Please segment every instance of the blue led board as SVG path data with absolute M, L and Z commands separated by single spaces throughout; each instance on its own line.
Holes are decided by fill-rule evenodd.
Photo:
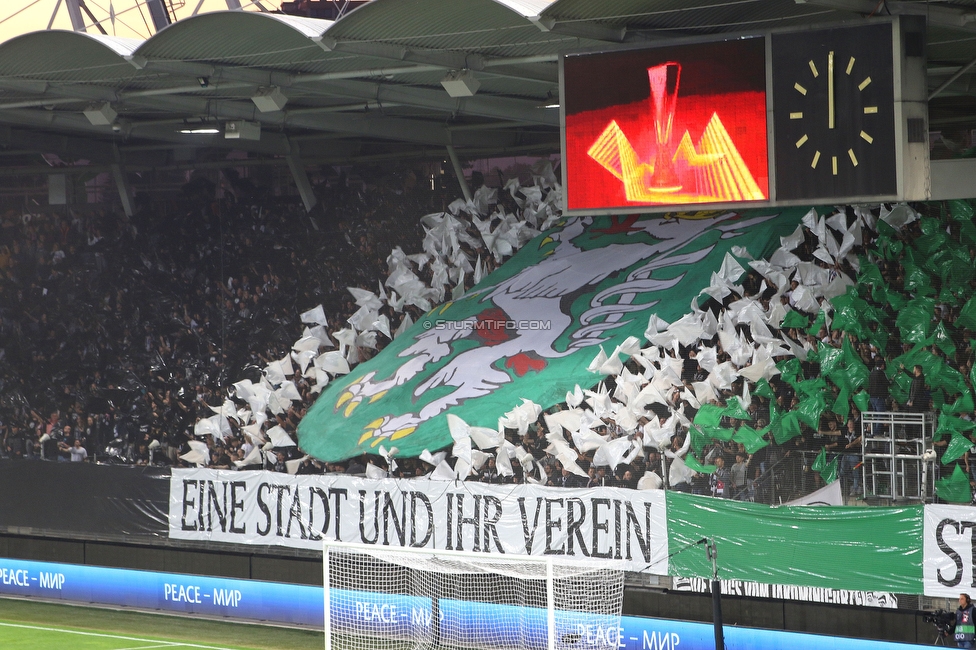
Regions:
M 0 559 L 0 594 L 162 611 L 306 625 L 323 625 L 323 589 L 319 587 L 129 570 L 99 567 L 5 559 Z
M 4 595 L 104 605 L 319 627 L 323 625 L 323 592 L 322 587 L 18 560 L 0 558 L 0 596 Z M 557 611 L 555 621 L 560 645 L 587 650 L 714 650 L 714 628 L 708 624 L 624 616 L 617 621 L 578 612 Z M 493 645 L 511 645 L 516 622 L 523 631 L 518 644 L 528 650 L 543 650 L 547 623 L 544 609 L 441 599 L 436 605 L 442 633 L 457 636 L 476 647 L 489 648 Z M 367 630 L 370 635 L 391 637 L 406 634 L 413 628 L 431 626 L 434 616 L 430 598 L 359 591 L 337 590 L 332 593 L 331 618 L 336 631 Z M 725 627 L 725 637 L 727 650 L 785 649 L 794 650 L 879 650 L 925 648 L 921 646 L 747 628 Z

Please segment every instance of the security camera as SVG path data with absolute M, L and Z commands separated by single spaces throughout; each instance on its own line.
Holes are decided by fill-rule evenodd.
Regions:
M 116 122 L 111 125 L 111 128 L 114 133 L 120 133 L 122 130 L 122 125 Z

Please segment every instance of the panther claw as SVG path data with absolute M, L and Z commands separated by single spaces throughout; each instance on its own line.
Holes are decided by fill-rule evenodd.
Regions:
M 362 445 L 371 439 L 370 446 L 374 448 L 383 442 L 399 440 L 408 436 L 415 432 L 419 423 L 416 416 L 412 414 L 407 414 L 394 418 L 387 416 L 374 420 L 364 427 L 365 431 L 359 438 L 358 444 Z

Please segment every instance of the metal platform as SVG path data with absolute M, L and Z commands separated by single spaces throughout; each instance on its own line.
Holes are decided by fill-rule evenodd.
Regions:
M 862 412 L 861 426 L 862 440 L 862 497 L 866 499 L 872 498 L 896 502 L 903 501 L 931 502 L 935 496 L 934 483 L 939 470 L 934 459 L 925 460 L 924 452 L 931 448 L 936 424 L 936 413 L 874 412 Z

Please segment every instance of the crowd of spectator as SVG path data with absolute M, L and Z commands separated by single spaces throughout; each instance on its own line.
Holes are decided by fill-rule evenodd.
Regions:
M 28 213 L 10 209 L 0 217 L 0 430 L 3 455 L 11 458 L 78 459 L 76 439 L 91 460 L 130 463 L 178 463 L 196 421 L 224 399 L 229 378 L 258 377 L 261 366 L 289 351 L 302 306 L 321 302 L 333 322 L 341 323 L 357 309 L 346 287 L 374 285 L 385 269 L 386 256 L 395 245 L 418 246 L 423 232 L 417 216 L 444 208 L 443 190 L 417 182 L 413 170 L 399 170 L 354 185 L 341 176 L 318 188 L 324 208 L 309 217 L 296 202 L 252 196 L 246 187 L 228 189 L 216 200 L 214 184 L 197 178 L 186 185 L 184 199 L 142 209 L 133 219 L 102 208 L 81 206 Z M 214 446 L 214 466 L 229 466 L 246 443 L 236 436 Z M 293 430 L 305 407 L 297 405 L 279 418 Z M 306 402 L 311 400 L 307 385 L 300 383 Z
M 218 201 L 206 181 L 188 183 L 185 200 L 127 218 L 108 211 L 86 208 L 3 214 L 0 255 L 0 432 L 4 457 L 176 465 L 195 442 L 194 425 L 227 399 L 232 384 L 245 377 L 258 382 L 263 367 L 286 354 L 302 329 L 297 314 L 320 303 L 334 333 L 358 310 L 346 287 L 375 288 L 388 277 L 390 251 L 420 252 L 424 235 L 419 217 L 446 209 L 449 196 L 403 171 L 352 186 L 342 176 L 319 188 L 324 208 L 310 217 L 294 203 L 280 202 L 232 186 Z M 568 487 L 611 485 L 640 489 L 665 487 L 716 496 L 763 500 L 805 493 L 824 484 L 817 454 L 834 459 L 847 492 L 858 492 L 862 410 L 936 411 L 949 422 L 934 446 L 941 456 L 957 435 L 971 434 L 974 314 L 969 313 L 976 239 L 968 203 L 933 205 L 842 209 L 830 215 L 837 238 L 857 232 L 844 251 L 824 253 L 824 220 L 809 222 L 788 250 L 795 261 L 777 276 L 761 265 L 748 266 L 732 292 L 719 298 L 702 295 L 699 306 L 721 321 L 738 300 L 755 301 L 788 349 L 767 381 L 753 382 L 737 373 L 727 386 L 711 382 L 713 367 L 733 360 L 718 334 L 703 334 L 691 343 L 662 345 L 649 338 L 655 354 L 629 354 L 619 372 L 590 387 L 620 404 L 619 384 L 654 368 L 681 367 L 664 400 L 650 403 L 636 423 L 620 422 L 603 412 L 593 430 L 605 443 L 626 438 L 633 443 L 609 463 L 593 447 L 583 451 L 570 432 L 551 425 L 550 415 L 579 406 L 563 403 L 542 412 L 524 430 L 504 428 L 506 440 L 519 451 L 509 473 L 491 456 L 466 478 L 491 483 L 531 482 Z M 388 460 L 364 457 L 337 464 L 319 463 L 291 446 L 251 453 L 262 445 L 235 423 L 229 436 L 204 436 L 210 468 L 260 467 L 297 473 L 386 473 Z M 457 218 L 469 235 L 460 243 L 465 258 L 483 260 L 487 273 L 504 257 L 479 245 L 476 219 L 524 210 L 527 195 L 539 206 L 559 187 L 535 178 L 539 193 L 482 193 L 483 204 L 462 206 Z M 291 435 L 317 393 L 299 372 L 294 379 L 301 398 L 273 418 Z M 392 476 L 419 477 L 432 471 L 430 462 L 398 458 Z M 380 311 L 394 329 L 406 315 L 415 320 L 423 311 L 409 303 L 396 311 L 385 303 Z M 383 349 L 387 336 L 355 352 L 360 361 Z M 713 406 L 722 409 L 718 421 L 702 427 L 698 415 Z M 651 440 L 669 422 L 673 429 L 665 442 Z M 826 298 L 825 286 L 840 279 L 843 287 Z M 737 332 L 758 346 L 747 326 L 736 324 Z M 567 445 L 575 457 L 570 461 L 556 452 Z M 952 457 L 970 469 L 968 452 Z M 808 282 L 812 268 L 824 282 Z
M 656 488 L 670 481 L 669 489 L 768 502 L 798 497 L 825 485 L 825 479 L 840 478 L 846 495 L 862 495 L 861 452 L 865 437 L 890 435 L 884 426 L 861 427 L 861 411 L 928 413 L 937 424 L 934 436 L 924 441 L 936 451 L 936 473 L 945 464 L 959 462 L 976 482 L 976 463 L 970 463 L 969 447 L 973 445 L 973 335 L 976 330 L 976 304 L 970 300 L 976 263 L 976 233 L 971 226 L 972 207 L 964 201 L 949 205 L 877 206 L 874 210 L 845 208 L 832 216 L 839 240 L 845 232 L 858 231 L 860 236 L 846 254 L 824 254 L 824 221 L 805 220 L 802 241 L 780 251 L 795 254 L 794 269 L 786 275 L 789 287 L 777 286 L 767 266 L 755 265 L 741 278 L 741 289 L 719 301 L 704 294 L 702 306 L 720 321 L 739 300 L 757 300 L 770 330 L 786 336 L 794 353 L 780 356 L 775 376 L 757 384 L 740 375 L 722 390 L 713 381 L 714 396 L 699 399 L 698 386 L 709 381 L 711 369 L 732 359 L 719 335 L 704 334 L 688 345 L 658 348 L 638 363 L 634 354 L 617 376 L 606 378 L 606 391 L 615 397 L 618 379 L 632 380 L 647 368 L 647 357 L 669 356 L 680 364 L 681 372 L 663 403 L 650 404 L 636 427 L 622 427 L 611 417 L 603 417 L 596 432 L 610 440 L 627 436 L 635 441 L 632 452 L 614 468 L 594 467 L 595 452 L 577 453 L 576 464 L 587 472 L 587 478 L 575 475 L 553 456 L 553 440 L 573 445 L 575 438 L 550 424 L 543 412 L 522 439 L 507 430 L 511 442 L 522 445 L 546 471 L 539 476 L 550 485 L 611 485 Z M 829 299 L 817 291 L 803 293 L 802 264 L 821 269 L 826 284 L 842 279 L 842 290 Z M 680 410 L 682 415 L 662 459 L 647 430 L 660 430 Z M 714 427 L 701 425 L 697 415 L 712 406 L 722 415 Z M 922 438 L 922 432 L 906 431 L 914 425 L 897 425 L 896 438 Z M 481 480 L 497 481 L 493 464 L 480 473 Z M 816 466 L 819 455 L 822 463 L 835 458 L 834 470 Z M 565 403 L 547 411 L 552 414 L 572 407 Z M 517 464 L 508 482 L 521 480 Z M 906 447 L 897 453 L 922 453 Z M 890 470 L 883 460 L 876 468 Z M 669 364 L 657 363 L 657 373 Z

